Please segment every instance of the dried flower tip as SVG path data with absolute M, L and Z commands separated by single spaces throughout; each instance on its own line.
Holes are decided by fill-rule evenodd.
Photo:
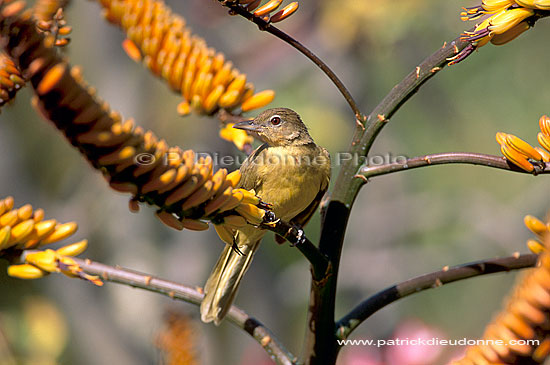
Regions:
M 299 6 L 298 2 L 292 2 L 275 14 L 270 18 L 270 22 L 274 23 L 279 22 L 289 17 L 297 11 Z

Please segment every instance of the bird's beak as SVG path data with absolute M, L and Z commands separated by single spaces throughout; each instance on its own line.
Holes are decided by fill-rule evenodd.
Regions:
M 254 120 L 252 118 L 251 120 L 247 120 L 239 122 L 234 125 L 233 124 L 233 128 L 240 129 L 253 132 L 258 132 L 260 131 L 260 127 L 258 125 L 254 124 Z

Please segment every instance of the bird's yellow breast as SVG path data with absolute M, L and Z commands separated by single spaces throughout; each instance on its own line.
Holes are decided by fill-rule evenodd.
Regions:
M 284 220 L 290 220 L 309 206 L 319 192 L 328 182 L 330 171 L 330 163 L 326 151 L 314 145 L 300 146 L 269 147 L 262 150 L 246 165 L 241 168 L 244 176 L 254 177 L 252 181 L 247 181 L 245 188 L 254 188 L 263 201 L 270 203 L 276 216 Z

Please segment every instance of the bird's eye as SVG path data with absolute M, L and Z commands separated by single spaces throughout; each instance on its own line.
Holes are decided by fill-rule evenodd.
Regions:
M 277 124 L 278 126 L 281 122 L 281 118 L 278 116 L 273 116 L 270 120 L 271 124 L 276 126 Z

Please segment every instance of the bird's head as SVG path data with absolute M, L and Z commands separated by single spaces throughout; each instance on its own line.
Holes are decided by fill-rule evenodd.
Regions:
M 302 145 L 314 142 L 308 132 L 307 128 L 297 113 L 290 109 L 286 108 L 273 108 L 265 111 L 253 119 L 240 122 L 234 125 L 234 128 L 240 129 L 255 133 L 265 142 L 271 146 L 281 146 Z

